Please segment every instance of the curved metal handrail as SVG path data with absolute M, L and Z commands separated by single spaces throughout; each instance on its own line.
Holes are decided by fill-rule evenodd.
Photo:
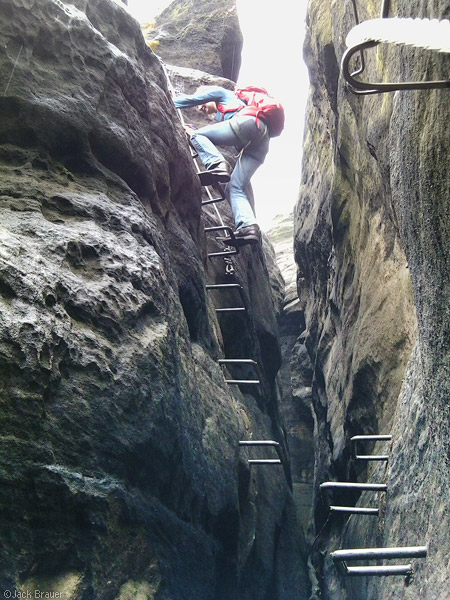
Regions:
M 450 80 L 421 81 L 405 82 L 379 83 L 357 81 L 354 77 L 355 73 L 350 73 L 349 66 L 350 61 L 354 54 L 362 51 L 367 48 L 375 47 L 382 42 L 376 41 L 366 41 L 362 43 L 347 49 L 342 58 L 341 65 L 341 72 L 352 93 L 362 95 L 390 92 L 400 90 L 439 89 L 446 88 L 450 88 Z
M 365 68 L 365 64 L 364 55 L 362 50 L 360 50 L 360 64 L 361 62 L 359 69 L 356 70 L 351 73 L 352 78 L 353 76 L 359 75 L 363 72 Z M 359 24 L 359 20 L 356 0 L 351 0 L 353 7 L 354 14 L 356 26 L 357 25 Z
M 445 88 L 450 88 L 450 80 L 421 81 L 405 82 L 379 83 L 363 82 L 354 78 L 362 74 L 365 69 L 364 50 L 370 48 L 375 47 L 382 42 L 374 40 L 367 40 L 346 50 L 342 58 L 341 65 L 341 72 L 351 92 L 357 95 L 364 95 L 382 93 L 400 90 L 440 89 Z M 359 68 L 350 72 L 350 61 L 354 55 L 359 52 L 361 64 Z M 381 18 L 388 18 L 390 4 L 390 0 L 383 0 L 381 7 Z M 355 19 L 356 25 L 360 24 L 357 7 L 357 0 L 351 0 Z
M 360 67 L 356 70 L 351 73 L 351 76 L 354 77 L 361 74 L 365 69 L 365 61 L 364 56 L 363 49 L 359 50 L 360 54 Z M 383 0 L 381 8 L 381 18 L 385 18 L 388 17 L 389 10 L 390 4 L 390 0 Z M 357 0 L 351 0 L 353 8 L 355 23 L 357 25 L 360 23 L 358 13 L 357 4 Z M 374 91 L 370 93 L 375 93 Z

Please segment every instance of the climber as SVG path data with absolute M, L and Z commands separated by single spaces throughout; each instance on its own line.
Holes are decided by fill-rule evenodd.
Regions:
M 194 147 L 207 170 L 202 182 L 207 185 L 216 181 L 224 183 L 229 182 L 226 187 L 226 193 L 231 205 L 236 226 L 234 234 L 235 240 L 230 237 L 222 240 L 228 244 L 237 246 L 260 243 L 261 233 L 250 200 L 245 190 L 258 167 L 263 163 L 269 148 L 269 138 L 267 126 L 263 119 L 247 114 L 240 114 L 240 110 L 246 105 L 233 91 L 217 86 L 201 86 L 194 94 L 179 96 L 173 101 L 178 109 L 196 106 L 206 115 L 214 115 L 215 123 L 196 130 L 186 126 L 186 130 Z M 225 146 L 235 146 L 239 152 L 235 166 L 231 174 L 231 167 L 214 144 Z

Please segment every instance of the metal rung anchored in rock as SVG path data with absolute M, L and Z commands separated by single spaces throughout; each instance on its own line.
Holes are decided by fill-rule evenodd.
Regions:
M 389 455 L 359 455 L 357 452 L 357 446 L 358 442 L 373 441 L 392 441 L 392 435 L 379 435 L 359 435 L 351 437 L 352 450 L 352 454 L 355 459 L 365 461 L 389 461 Z
M 232 228 L 228 226 L 224 225 L 218 225 L 220 226 L 205 227 L 204 231 L 207 233 L 211 232 L 215 232 L 222 231 L 229 234 L 232 239 L 234 239 L 234 232 Z M 228 246 L 230 249 L 218 252 L 208 253 L 208 258 L 226 256 L 232 254 L 239 254 L 239 248 L 232 246 L 233 247 Z
M 375 560 L 423 558 L 427 557 L 427 546 L 413 546 L 411 547 L 375 548 L 351 549 L 338 550 L 331 553 L 331 557 L 339 572 L 346 576 L 379 576 L 400 575 L 409 576 L 412 572 L 412 564 L 396 565 L 384 565 L 351 567 L 347 565 L 347 561 L 358 560 Z
M 363 507 L 359 507 L 337 506 L 333 506 L 334 505 L 330 506 L 330 512 L 337 512 L 351 514 L 367 515 L 378 516 L 379 512 L 379 508 Z
M 320 489 L 345 489 L 363 491 L 372 491 L 383 492 L 387 491 L 387 484 L 371 483 L 342 482 L 325 482 L 320 485 Z
M 273 440 L 242 440 L 238 442 L 240 446 L 264 446 L 266 447 L 271 446 L 275 448 L 279 457 L 280 455 L 279 450 L 280 444 Z M 280 458 L 276 459 L 264 458 L 262 459 L 248 459 L 249 464 L 258 465 L 262 465 L 283 464 Z
M 242 292 L 243 289 L 241 285 L 236 283 L 230 283 L 228 284 L 212 284 L 206 285 L 206 290 L 209 291 L 217 290 L 220 291 L 227 291 L 235 289 L 239 291 L 241 298 L 241 300 L 244 304 Z M 244 312 L 247 310 L 245 306 L 238 307 L 225 307 L 215 308 L 217 313 L 236 312 Z
M 257 379 L 225 379 L 226 383 L 232 385 L 248 384 L 255 385 L 259 385 L 262 379 L 261 374 L 258 363 L 252 359 L 219 359 L 219 365 L 252 365 L 260 377 Z

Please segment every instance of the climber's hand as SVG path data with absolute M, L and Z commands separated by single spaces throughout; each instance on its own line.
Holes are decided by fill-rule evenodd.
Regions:
M 190 137 L 195 133 L 195 129 L 192 126 L 188 125 L 184 125 L 184 127 L 186 134 Z

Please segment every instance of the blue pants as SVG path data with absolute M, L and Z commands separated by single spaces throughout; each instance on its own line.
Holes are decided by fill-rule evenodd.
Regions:
M 250 182 L 251 178 L 259 166 L 263 163 L 269 147 L 269 139 L 265 123 L 250 116 L 234 116 L 233 121 L 233 129 L 230 123 L 231 119 L 203 127 L 197 130 L 191 139 L 192 143 L 204 165 L 208 168 L 226 159 L 214 145 L 235 146 L 240 152 L 229 182 L 226 187 L 226 193 L 230 202 L 237 230 L 256 223 L 256 218 L 249 198 L 245 191 Z

